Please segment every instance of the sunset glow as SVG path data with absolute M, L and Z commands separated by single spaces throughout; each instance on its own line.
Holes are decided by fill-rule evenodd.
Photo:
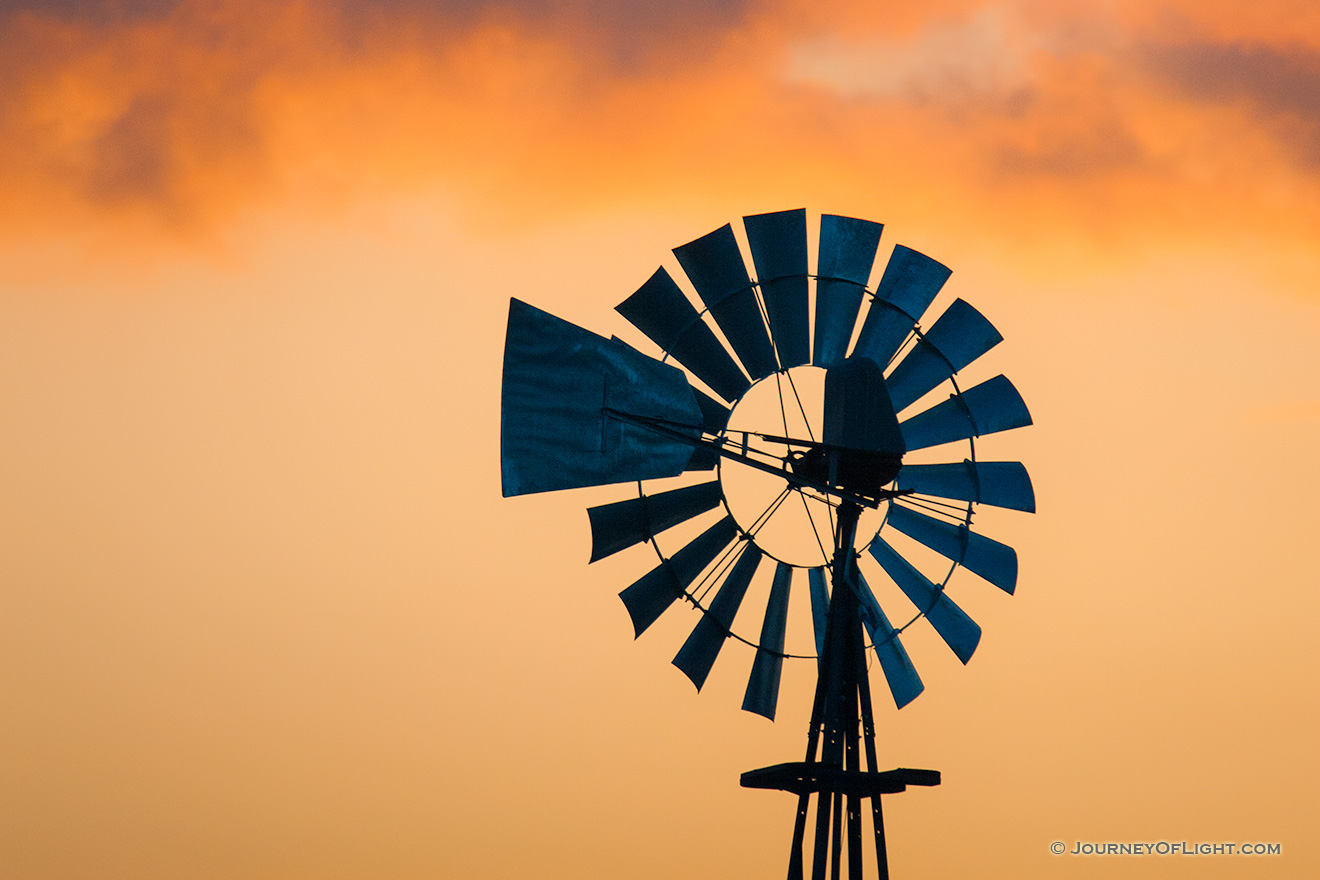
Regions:
M 895 766 L 940 768 L 945 783 L 885 800 L 894 877 L 1316 877 L 1317 706 L 1315 516 L 1320 428 L 1320 5 L 1298 2 L 936 2 L 900 5 L 845 0 L 381 2 L 27 0 L 0 6 L 0 385 L 4 551 L 0 563 L 0 875 L 28 880 L 779 877 L 785 869 L 794 808 L 789 795 L 738 788 L 741 771 L 800 757 L 814 680 L 810 663 L 787 664 L 777 722 L 738 711 L 752 651 L 730 642 L 700 695 L 670 662 L 694 620 L 676 610 L 637 640 L 617 593 L 654 563 L 643 547 L 589 566 L 588 507 L 630 496 L 628 486 L 501 499 L 498 458 L 501 351 L 510 296 L 656 354 L 614 309 L 683 243 L 749 213 L 797 209 L 882 221 L 881 260 L 900 242 L 954 269 L 932 315 L 959 296 L 974 302 L 1006 337 L 976 370 L 1012 375 L 1036 423 L 985 446 L 1031 468 L 1039 514 L 986 513 L 986 532 L 1018 548 L 1022 571 L 1015 596 L 969 586 L 958 598 L 985 633 L 966 669 L 927 631 L 911 638 L 928 690 L 901 713 L 877 698 L 881 753 Z M 1055 856 L 1053 842 L 1281 842 L 1280 856 Z

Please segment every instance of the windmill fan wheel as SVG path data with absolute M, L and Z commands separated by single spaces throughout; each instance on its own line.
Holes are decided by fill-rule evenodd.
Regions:
M 1017 462 L 978 460 L 975 438 L 1032 424 L 1027 408 L 1011 381 L 1000 375 L 964 388 L 957 375 L 1001 341 L 1000 333 L 974 307 L 957 298 L 926 328 L 920 322 L 951 274 L 948 267 L 898 244 L 870 287 L 883 227 L 870 221 L 827 214 L 820 219 L 814 272 L 810 267 L 806 211 L 792 210 L 742 218 L 750 267 L 731 224 L 673 250 L 696 301 L 661 267 L 616 310 L 661 351 L 658 359 L 513 300 L 504 363 L 502 462 L 505 495 L 632 482 L 636 497 L 589 508 L 593 562 L 647 542 L 654 547 L 659 563 L 620 593 L 638 637 L 680 599 L 702 613 L 672 662 L 700 689 L 729 638 L 756 648 L 742 708 L 774 719 L 784 658 L 785 645 L 791 589 L 807 587 L 816 654 L 824 652 L 841 506 L 866 512 L 855 524 L 853 552 L 905 607 L 885 613 L 859 564 L 850 582 L 869 642 L 899 709 L 925 689 L 900 636 L 924 619 L 964 664 L 979 644 L 981 629 L 944 590 L 959 567 L 1011 595 L 1017 582 L 1017 555 L 1012 548 L 971 529 L 979 505 L 1034 512 L 1034 494 L 1025 468 Z M 739 631 L 734 623 L 758 571 L 774 568 L 758 633 Z

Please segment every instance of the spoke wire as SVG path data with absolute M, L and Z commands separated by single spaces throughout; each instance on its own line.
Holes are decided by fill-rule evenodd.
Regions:
M 898 506 L 918 511 L 923 511 L 960 522 L 968 520 L 968 510 L 965 505 L 957 504 L 947 504 L 924 497 L 917 498 L 910 495 L 902 495 L 903 503 Z M 891 503 L 900 499 L 890 499 Z
M 891 502 L 901 502 L 900 506 L 921 510 L 961 520 L 966 520 L 966 505 L 954 504 L 936 500 L 927 496 L 917 496 L 907 495 L 891 499 Z M 955 518 L 954 511 L 959 514 Z
M 788 380 L 791 389 L 799 410 L 802 416 L 809 440 L 815 442 L 815 438 L 814 433 L 811 428 L 810 420 L 807 415 L 802 401 L 790 371 L 785 371 L 785 375 Z
M 753 286 L 754 296 L 760 314 L 766 326 L 768 331 L 777 368 L 775 372 L 777 395 L 781 413 L 781 419 L 785 437 L 790 434 L 788 426 L 782 385 L 781 374 L 787 375 L 787 370 L 783 365 L 772 325 L 768 316 L 768 311 L 764 302 L 764 293 L 758 280 Z
M 788 425 L 782 377 L 787 379 L 794 400 L 802 417 L 804 427 L 810 440 L 815 443 L 815 435 L 790 370 L 783 367 L 773 330 L 763 298 L 763 291 L 758 281 L 755 287 L 757 304 L 768 329 L 777 364 L 781 368 L 775 373 L 777 395 L 781 416 L 781 421 L 785 437 L 791 437 L 791 432 Z M 830 564 L 830 556 L 823 543 L 805 492 L 799 486 L 796 491 L 802 502 L 813 535 L 820 549 L 825 566 Z M 827 501 L 832 535 L 833 505 Z M 764 439 L 765 434 L 756 434 Z
M 759 311 L 769 331 L 770 339 L 777 363 L 780 368 L 775 374 L 777 397 L 779 405 L 784 436 L 789 437 L 791 433 L 788 423 L 784 396 L 783 379 L 787 379 L 794 400 L 802 417 L 805 430 L 810 441 L 815 442 L 815 435 L 790 370 L 784 368 L 773 330 L 764 301 L 764 292 L 759 280 L 754 284 L 755 298 Z M 802 501 L 814 537 L 822 554 L 825 566 L 830 564 L 830 556 L 823 543 L 805 492 L 799 486 L 796 491 Z M 824 499 L 833 524 L 833 504 L 827 500 Z M 764 439 L 766 435 L 760 432 L 747 432 Z
M 701 579 L 693 589 L 686 591 L 696 602 L 701 602 L 709 592 L 723 577 L 744 551 L 746 546 L 761 528 L 773 517 L 792 488 L 787 486 L 760 514 L 745 533 L 745 540 L 738 541 L 726 548 L 713 567 Z M 697 589 L 701 591 L 699 595 L 693 595 Z
M 922 337 L 919 321 L 913 327 L 895 352 L 888 361 L 885 366 L 886 367 L 902 359 L 900 356 L 904 354 L 906 350 L 914 346 Z
M 807 493 L 799 487 L 797 493 L 801 499 L 810 524 L 812 531 L 822 555 L 823 563 L 826 567 L 831 565 L 831 557 L 822 540 L 808 501 Z M 833 502 L 812 496 L 813 500 L 824 501 L 831 514 L 830 518 L 832 523 Z M 831 527 L 831 535 L 833 530 Z

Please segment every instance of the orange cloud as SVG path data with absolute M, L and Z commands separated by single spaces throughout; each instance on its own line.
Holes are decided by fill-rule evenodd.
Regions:
M 507 2 L 478 5 L 254 3 L 183 0 L 130 15 L 54 15 L 44 3 L 9 15 L 0 53 L 9 90 L 0 107 L 0 202 L 10 227 L 51 235 L 86 226 L 107 235 L 204 237 L 245 212 L 279 203 L 317 212 L 341 202 L 426 187 L 448 192 L 472 215 L 519 223 L 626 205 L 747 205 L 883 203 L 968 224 L 1002 216 L 1020 236 L 1069 234 L 1131 243 L 1150 233 L 1217 236 L 1226 213 L 1261 234 L 1298 237 L 1315 222 L 1320 131 L 1312 121 L 1320 55 L 1274 17 L 1201 4 L 1155 14 L 1137 5 L 1102 10 L 1026 3 L 952 3 L 883 16 L 867 4 L 683 4 L 664 11 L 596 3 Z

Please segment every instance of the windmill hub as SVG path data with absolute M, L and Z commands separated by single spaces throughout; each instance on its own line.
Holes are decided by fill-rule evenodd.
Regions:
M 772 374 L 754 383 L 733 408 L 722 438 L 727 448 L 741 450 L 745 442 L 749 451 L 780 460 L 787 471 L 823 484 L 830 484 L 828 456 L 816 446 L 822 438 L 825 368 L 805 365 Z M 720 462 L 719 478 L 726 505 L 743 534 L 755 535 L 756 545 L 773 559 L 803 568 L 828 563 L 832 549 L 833 508 L 838 502 L 820 493 L 796 492 L 784 477 L 729 460 Z M 869 526 L 873 534 L 881 525 L 886 504 L 882 503 L 878 509 L 866 509 L 862 516 L 862 528 Z M 803 444 L 783 443 L 783 439 L 802 440 Z

